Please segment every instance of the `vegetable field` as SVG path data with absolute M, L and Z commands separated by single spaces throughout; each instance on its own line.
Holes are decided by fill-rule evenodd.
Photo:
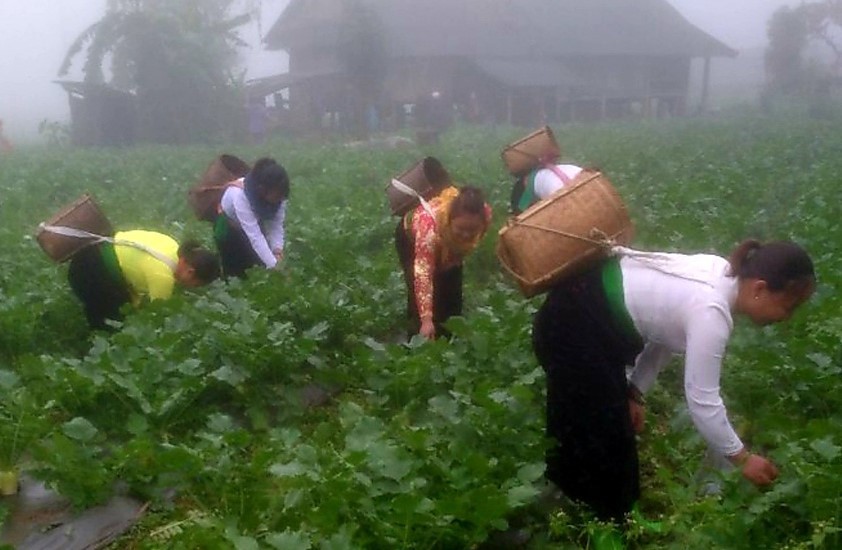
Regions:
M 371 150 L 280 140 L 258 149 L 164 148 L 23 151 L 0 159 L 0 470 L 16 465 L 48 483 L 82 509 L 101 503 L 119 489 L 151 504 L 142 519 L 114 548 L 373 549 L 478 547 L 495 531 L 514 526 L 532 534 L 528 548 L 582 548 L 592 546 L 597 524 L 573 505 L 541 515 L 532 504 L 542 489 L 544 378 L 530 347 L 531 317 L 541 299 L 524 300 L 501 271 L 494 255 L 496 229 L 466 262 L 466 316 L 452 321 L 453 341 L 402 343 L 406 298 L 393 245 L 394 225 L 383 191 L 387 180 L 427 153 L 438 157 L 459 182 L 481 185 L 493 204 L 495 229 L 505 223 L 511 181 L 504 172 L 498 151 L 525 130 L 460 128 L 429 149 Z M 842 138 L 837 121 L 762 117 L 746 114 L 729 118 L 556 128 L 567 160 L 603 169 L 626 199 L 637 228 L 637 248 L 727 254 L 743 237 L 792 238 L 808 248 L 817 265 L 818 293 L 786 324 L 761 329 L 739 322 L 724 365 L 722 391 L 732 421 L 752 448 L 767 454 L 782 472 L 770 490 L 759 492 L 737 474 L 704 470 L 705 448 L 685 410 L 679 361 L 662 374 L 650 397 L 646 429 L 640 439 L 644 495 L 627 537 L 632 548 L 842 548 L 842 273 Z M 185 199 L 186 189 L 220 151 L 253 159 L 268 153 L 287 167 L 293 182 L 287 220 L 288 248 L 282 271 L 254 271 L 246 281 L 219 282 L 131 312 L 119 333 L 91 333 L 66 281 L 66 267 L 52 264 L 31 237 L 37 224 L 84 192 L 92 193 L 117 229 L 144 228 L 211 243 L 211 226 L 193 219 Z

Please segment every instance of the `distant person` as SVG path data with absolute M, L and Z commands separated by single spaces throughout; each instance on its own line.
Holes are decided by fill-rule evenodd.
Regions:
M 474 124 L 479 124 L 482 120 L 482 113 L 479 100 L 476 91 L 471 91 L 467 102 L 465 118 L 467 122 Z
M 422 204 L 405 215 L 396 229 L 396 248 L 403 271 L 407 290 L 407 314 L 411 324 L 410 330 L 412 334 L 419 333 L 427 339 L 449 335 L 443 325 L 450 317 L 461 315 L 463 302 L 462 287 L 462 261 L 474 250 L 489 227 L 491 219 L 491 209 L 484 199 L 482 191 L 475 187 L 467 186 L 461 188 L 447 187 L 437 196 L 429 201 L 430 212 Z
M 441 92 L 437 91 L 433 91 L 429 95 L 422 97 L 417 101 L 414 113 L 416 115 L 418 127 L 417 132 L 417 140 L 419 145 L 430 145 L 438 142 L 440 134 L 445 131 L 453 123 L 453 116 L 452 105 L 448 103 Z
M 0 153 L 9 153 L 13 151 L 14 147 L 9 139 L 5 136 L 3 126 L 3 122 L 0 118 Z
M 254 165 L 251 171 L 233 185 L 229 185 L 222 196 L 220 205 L 221 211 L 214 224 L 214 239 L 221 257 L 223 276 L 244 277 L 248 268 L 259 265 L 270 269 L 279 266 L 284 254 L 286 205 L 290 192 L 290 182 L 286 170 L 272 158 L 261 158 Z
M 380 116 L 379 111 L 377 106 L 373 104 L 369 104 L 366 109 L 366 122 L 369 135 L 377 133 L 380 129 Z
M 187 288 L 198 287 L 209 283 L 218 278 L 220 270 L 216 255 L 202 248 L 195 241 L 188 241 L 180 245 L 171 237 L 157 232 L 141 230 L 116 232 L 113 243 L 105 242 L 86 247 L 77 252 L 71 259 L 68 272 L 68 280 L 75 295 L 82 301 L 89 326 L 94 329 L 108 329 L 107 320 L 122 320 L 120 308 L 128 302 L 137 307 L 145 300 L 167 299 L 171 296 L 176 285 Z
M 265 103 L 265 98 L 254 97 L 250 99 L 248 106 L 248 127 L 251 144 L 256 145 L 263 144 L 267 136 L 267 132 L 269 120 L 269 111 Z

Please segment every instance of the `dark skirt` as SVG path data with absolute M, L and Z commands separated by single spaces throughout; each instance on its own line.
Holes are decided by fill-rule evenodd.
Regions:
M 240 228 L 232 224 L 224 214 L 220 214 L 217 218 L 214 227 L 214 240 L 220 257 L 222 273 L 225 278 L 232 277 L 245 278 L 246 272 L 249 268 L 263 264 L 244 231 Z
M 449 337 L 450 333 L 443 325 L 450 317 L 463 315 L 463 269 L 461 263 L 447 270 L 437 270 L 433 275 L 433 320 L 437 337 Z M 398 256 L 403 271 L 407 294 L 407 302 L 408 334 L 411 336 L 419 333 L 421 323 L 415 298 L 413 269 L 414 265 L 414 241 L 405 229 L 402 220 L 398 222 L 395 232 L 395 243 Z
M 68 272 L 68 281 L 75 295 L 81 300 L 88 323 L 91 328 L 109 330 L 106 320 L 121 321 L 123 317 L 120 311 L 123 305 L 130 302 L 131 298 L 129 286 L 119 270 L 113 245 L 104 243 L 84 248 L 77 252 L 70 261 Z
M 635 436 L 629 412 L 625 366 L 631 364 L 642 349 L 640 336 L 625 331 L 612 318 L 603 288 L 601 266 L 549 291 L 545 302 L 536 315 L 533 328 L 533 349 L 547 376 L 547 435 L 554 441 L 546 456 L 546 476 L 570 497 L 588 504 L 602 520 L 619 520 L 630 510 L 640 494 L 638 459 Z

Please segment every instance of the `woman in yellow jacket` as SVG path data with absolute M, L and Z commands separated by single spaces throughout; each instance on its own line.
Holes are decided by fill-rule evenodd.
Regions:
M 153 300 L 170 298 L 176 284 L 188 288 L 202 286 L 218 278 L 220 270 L 216 255 L 200 247 L 198 243 L 190 241 L 180 245 L 171 237 L 157 232 L 141 230 L 116 232 L 112 242 L 104 242 L 87 247 L 74 254 L 69 266 L 68 279 L 73 292 L 82 301 L 89 325 L 95 329 L 107 329 L 107 320 L 122 320 L 120 309 L 127 302 L 137 307 L 146 299 Z

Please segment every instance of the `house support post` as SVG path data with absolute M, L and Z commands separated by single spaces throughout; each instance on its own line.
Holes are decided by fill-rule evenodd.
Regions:
M 710 77 L 711 56 L 707 56 L 704 60 L 702 92 L 699 107 L 699 112 L 702 113 L 706 112 L 708 108 Z

